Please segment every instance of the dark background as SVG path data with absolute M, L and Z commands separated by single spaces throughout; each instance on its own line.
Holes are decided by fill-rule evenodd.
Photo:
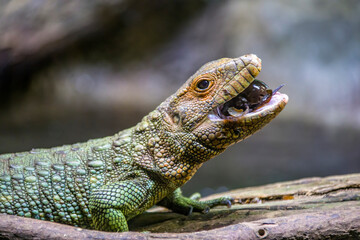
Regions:
M 360 172 L 360 2 L 356 0 L 311 0 L 295 1 L 277 0 L 219 1 L 161 0 L 157 1 L 133 0 L 94 1 L 90 0 L 66 1 L 58 0 L 48 1 L 30 0 L 16 1 L 0 0 L 0 153 L 29 150 L 36 147 L 47 147 L 84 141 L 113 134 L 134 124 L 182 85 L 185 80 L 204 63 L 222 57 L 235 57 L 248 53 L 256 53 L 263 61 L 263 69 L 259 77 L 273 88 L 285 82 L 283 90 L 290 98 L 288 105 L 278 118 L 253 137 L 232 147 L 223 154 L 205 164 L 184 188 L 186 194 L 196 191 L 206 194 L 231 189 L 305 177 Z

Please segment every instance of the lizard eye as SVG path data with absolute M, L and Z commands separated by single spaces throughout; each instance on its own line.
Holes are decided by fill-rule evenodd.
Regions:
M 208 80 L 202 80 L 197 83 L 197 88 L 200 90 L 205 90 L 209 87 L 210 83 Z
M 204 93 L 212 87 L 214 83 L 214 80 L 208 76 L 202 76 L 194 82 L 193 88 L 199 93 Z

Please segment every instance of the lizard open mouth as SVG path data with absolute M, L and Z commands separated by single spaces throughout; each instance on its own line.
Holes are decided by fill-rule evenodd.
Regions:
M 257 113 L 263 110 L 263 106 L 267 105 L 272 106 L 276 105 L 286 97 L 285 101 L 287 101 L 287 97 L 285 94 L 281 94 L 277 91 L 285 85 L 281 85 L 274 90 L 269 89 L 267 85 L 263 82 L 255 79 L 247 88 L 238 95 L 230 100 L 220 105 L 214 109 L 214 114 L 217 118 L 224 119 L 237 119 L 242 117 L 250 113 Z

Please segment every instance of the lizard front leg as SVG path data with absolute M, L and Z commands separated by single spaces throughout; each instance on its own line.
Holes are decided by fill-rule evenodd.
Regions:
M 178 188 L 158 203 L 157 205 L 166 207 L 166 208 L 170 209 L 174 212 L 179 213 L 186 215 L 190 215 L 193 211 L 196 212 L 201 212 L 206 213 L 213 207 L 223 205 L 230 207 L 234 199 L 230 197 L 222 197 L 210 200 L 204 201 L 199 201 L 200 197 L 199 193 L 194 194 L 189 198 L 183 196 L 180 188 Z
M 152 183 L 147 179 L 134 179 L 132 180 L 126 180 L 105 185 L 98 189 L 94 189 L 89 200 L 89 206 L 93 221 L 93 226 L 96 230 L 111 231 L 115 231 L 119 232 L 128 231 L 128 227 L 127 220 L 141 213 L 145 210 L 144 205 L 148 199 L 148 190 L 150 189 L 148 185 Z

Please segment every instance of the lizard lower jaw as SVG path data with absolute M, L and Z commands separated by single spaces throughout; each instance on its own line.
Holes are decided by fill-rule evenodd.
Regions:
M 267 103 L 266 103 L 250 112 L 245 112 L 241 114 L 237 115 L 236 114 L 234 115 L 226 116 L 221 112 L 220 107 L 220 106 L 214 109 L 208 116 L 208 118 L 212 121 L 237 121 L 245 119 L 252 118 L 260 117 L 277 112 L 281 111 L 284 108 L 288 101 L 288 96 L 279 92 L 276 92 Z
M 244 117 L 249 118 L 255 117 L 257 115 L 263 116 L 280 110 L 284 108 L 288 101 L 288 96 L 279 92 L 276 92 L 272 97 L 269 102 L 260 107 L 249 113 L 244 115 Z

